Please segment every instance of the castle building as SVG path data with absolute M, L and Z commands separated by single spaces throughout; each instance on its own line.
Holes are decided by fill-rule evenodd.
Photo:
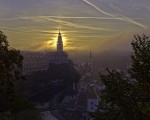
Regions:
M 23 56 L 24 57 L 23 62 L 23 69 L 22 71 L 24 75 L 28 75 L 34 73 L 32 72 L 41 71 L 45 71 L 47 70 L 49 65 L 50 53 L 40 52 L 23 51 L 22 51 L 21 53 Z
M 57 48 L 56 52 L 36 52 L 26 51 L 22 51 L 21 54 L 22 54 L 24 58 L 23 63 L 23 74 L 26 75 L 32 74 L 33 72 L 40 71 L 47 71 L 49 67 L 50 62 L 51 63 L 58 64 L 67 63 L 68 61 L 68 55 L 65 51 L 64 53 L 63 47 L 63 43 L 62 36 L 60 32 L 60 30 L 58 34 L 57 44 Z
M 51 63 L 58 64 L 67 63 L 68 61 L 68 55 L 63 49 L 63 43 L 62 36 L 60 32 L 60 30 L 58 34 L 57 44 L 57 48 L 56 52 L 51 53 L 50 62 Z

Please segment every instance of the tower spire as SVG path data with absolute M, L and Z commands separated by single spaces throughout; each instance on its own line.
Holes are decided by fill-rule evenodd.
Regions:
M 61 28 L 60 24 L 58 28 L 59 32 L 59 35 L 61 35 Z
M 63 52 L 63 43 L 61 33 L 59 28 L 58 38 L 57 43 L 57 52 Z
M 92 59 L 92 52 L 90 50 L 90 59 Z
M 90 61 L 89 60 L 90 68 L 91 73 L 93 70 L 93 61 L 92 56 L 92 52 L 90 50 L 90 57 L 89 55 Z
M 61 35 L 60 28 L 59 29 L 59 35 Z

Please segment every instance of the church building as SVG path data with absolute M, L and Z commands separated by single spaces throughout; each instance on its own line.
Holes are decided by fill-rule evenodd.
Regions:
M 57 44 L 57 48 L 56 52 L 51 53 L 50 63 L 52 63 L 57 64 L 68 63 L 68 55 L 63 49 L 63 43 L 62 36 L 60 32 L 60 30 L 58 34 Z

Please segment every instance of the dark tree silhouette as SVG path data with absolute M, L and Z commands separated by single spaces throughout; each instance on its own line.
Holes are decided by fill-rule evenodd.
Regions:
M 3 120 L 9 119 L 10 120 L 21 119 L 23 118 L 25 120 L 40 120 L 40 115 L 35 109 L 31 102 L 28 101 L 18 87 L 17 88 L 19 79 L 20 80 L 24 80 L 24 76 L 22 76 L 22 67 L 23 57 L 20 53 L 20 51 L 13 48 L 10 48 L 8 43 L 6 35 L 2 34 L 4 33 L 0 31 L 0 120 L 2 119 Z
M 128 71 L 132 79 L 136 81 L 134 89 L 136 94 L 136 98 L 138 102 L 138 106 L 140 110 L 141 110 L 143 114 L 148 116 L 149 118 L 150 116 L 150 40 L 149 36 L 144 35 L 142 36 L 136 35 L 138 36 L 134 36 L 134 39 L 131 44 L 134 52 L 132 56 L 131 57 L 132 63 L 131 61 L 131 66 Z
M 3 106 L 4 105 L 3 102 L 8 103 L 14 99 L 15 93 L 15 81 L 18 80 L 22 79 L 24 77 L 21 74 L 22 61 L 23 59 L 22 54 L 21 56 L 20 51 L 13 48 L 10 48 L 8 43 L 6 35 L 2 34 L 4 33 L 0 31 L 0 102 Z M 5 109 L 7 109 L 6 107 L 5 105 Z
M 98 109 L 93 115 L 95 119 L 96 120 L 149 120 L 150 118 L 150 66 L 150 40 L 148 36 L 144 35 L 142 37 L 138 35 L 136 35 L 131 43 L 133 50 L 133 54 L 131 57 L 131 65 L 128 71 L 127 75 L 122 72 L 119 72 L 115 70 L 109 71 L 111 70 L 107 70 L 109 74 L 105 75 L 100 75 L 101 81 L 105 84 L 106 88 L 103 90 L 102 94 L 102 99 L 99 106 L 98 105 Z

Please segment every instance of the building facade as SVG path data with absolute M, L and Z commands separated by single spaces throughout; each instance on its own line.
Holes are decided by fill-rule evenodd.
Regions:
M 24 58 L 23 63 L 23 74 L 26 75 L 30 74 L 37 71 L 46 71 L 48 68 L 49 67 L 50 53 L 34 52 L 33 52 L 24 51 L 20 53 L 22 54 Z

